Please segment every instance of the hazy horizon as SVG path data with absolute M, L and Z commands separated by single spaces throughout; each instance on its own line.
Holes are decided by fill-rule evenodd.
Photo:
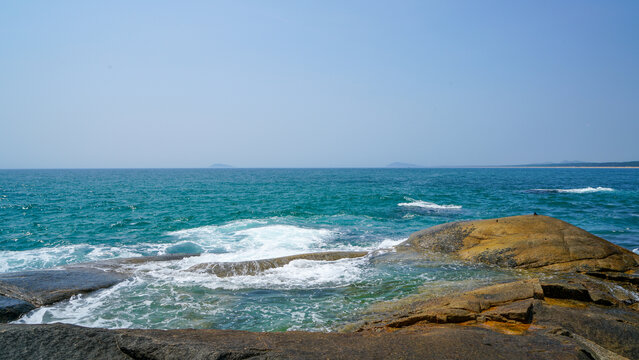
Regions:
M 433 2 L 409 1 L 396 4 L 370 1 L 301 3 L 297 2 L 107 2 L 3 2 L 0 15 L 0 169 L 91 168 L 203 168 L 217 162 L 243 168 L 358 168 L 383 167 L 395 161 L 430 167 L 492 166 L 560 162 L 570 159 L 591 162 L 618 162 L 639 160 L 639 41 L 639 2 L 533 2 Z

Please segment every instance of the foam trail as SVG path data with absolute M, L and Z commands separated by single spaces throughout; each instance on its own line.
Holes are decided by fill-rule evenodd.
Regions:
M 219 226 L 206 226 L 166 233 L 167 235 L 176 237 L 180 240 L 192 242 L 201 247 L 210 261 L 226 262 L 255 260 L 293 255 L 314 251 L 326 250 L 325 245 L 337 235 L 334 230 L 322 228 L 307 228 L 298 226 L 281 224 L 269 224 L 265 221 L 257 220 L 242 220 Z
M 88 262 L 113 258 L 132 257 L 145 255 L 145 253 L 132 248 L 122 247 L 104 247 L 82 244 L 53 247 L 46 247 L 28 250 L 18 251 L 0 251 L 0 272 L 7 272 L 29 270 L 48 268 L 80 262 Z
M 597 188 L 589 187 L 584 188 L 564 189 L 532 189 L 528 192 L 549 193 L 571 193 L 580 194 L 585 193 L 606 192 L 612 192 L 616 189 L 605 187 L 595 187 Z
M 398 206 L 407 207 L 414 207 L 419 208 L 436 211 L 454 210 L 458 210 L 463 207 L 460 205 L 441 205 L 434 203 L 420 200 L 416 200 L 411 198 L 406 197 L 405 200 L 409 202 L 399 203 Z
M 175 263 L 171 266 L 163 266 L 156 264 L 146 264 L 147 271 L 141 271 L 131 279 L 104 290 L 89 294 L 75 296 L 69 300 L 36 309 L 13 323 L 34 324 L 60 322 L 92 327 L 117 328 L 145 327 L 150 328 L 194 328 L 193 319 L 185 319 L 183 314 L 192 314 L 203 323 L 194 327 L 202 327 L 211 326 L 207 319 L 229 311 L 240 299 L 237 295 L 214 292 L 210 290 L 230 290 L 235 291 L 247 289 L 253 291 L 261 289 L 268 291 L 318 289 L 343 287 L 364 279 L 366 275 L 367 258 L 351 258 L 332 261 L 295 260 L 282 267 L 271 269 L 254 276 L 237 276 L 221 278 L 208 274 L 181 271 L 175 267 Z M 194 287 L 211 289 L 200 294 L 198 299 L 191 292 Z M 318 311 L 313 306 L 304 311 L 313 316 Z M 269 305 L 259 305 L 255 310 L 260 310 Z

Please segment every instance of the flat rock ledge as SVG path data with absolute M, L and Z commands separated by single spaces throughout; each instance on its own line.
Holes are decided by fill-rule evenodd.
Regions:
M 203 263 L 190 267 L 188 271 L 203 272 L 215 275 L 219 277 L 224 277 L 240 275 L 254 275 L 267 270 L 284 266 L 295 260 L 335 261 L 337 260 L 363 257 L 369 254 L 367 251 L 331 251 L 329 252 L 322 252 L 301 254 L 275 258 L 240 262 L 229 262 Z
M 116 259 L 90 263 L 75 264 L 63 267 L 43 270 L 17 272 L 0 274 L 0 322 L 6 322 L 14 320 L 37 307 L 48 305 L 68 299 L 75 295 L 88 293 L 113 286 L 129 277 L 127 265 L 151 262 L 177 260 L 193 255 L 182 254 Z
M 38 325 L 19 325 L 5 324 L 0 326 L 0 359 L 193 359 L 408 359 L 592 359 L 589 352 L 578 342 L 568 336 L 529 334 L 514 336 L 478 327 L 448 326 L 444 325 L 425 329 L 378 333 L 321 333 L 303 332 L 261 333 L 227 330 L 112 330 L 88 328 L 62 324 Z
M 523 270 L 524 280 L 502 283 L 436 298 L 417 295 L 397 301 L 375 305 L 372 313 L 357 323 L 347 326 L 343 332 L 327 333 L 301 332 L 266 333 L 225 330 L 115 330 L 88 328 L 64 324 L 30 325 L 0 324 L 0 359 L 32 358 L 37 359 L 63 358 L 68 359 L 367 359 L 379 358 L 400 359 L 639 359 L 639 256 L 561 220 L 539 215 L 533 215 L 443 224 L 416 233 L 395 248 L 399 254 L 439 254 L 460 260 Z M 0 322 L 16 312 L 68 297 L 68 293 L 90 291 L 126 276 L 119 264 L 106 263 L 88 274 L 94 278 L 85 286 L 72 291 L 54 273 L 51 287 L 28 279 L 35 274 L 3 274 L 0 278 L 0 295 L 10 295 L 0 298 Z M 284 264 L 296 259 L 334 259 L 364 256 L 364 253 L 325 253 L 234 264 L 207 264 L 189 270 L 208 272 L 212 274 L 253 273 Z M 75 287 L 85 275 L 85 266 L 73 266 L 60 273 L 70 272 Z

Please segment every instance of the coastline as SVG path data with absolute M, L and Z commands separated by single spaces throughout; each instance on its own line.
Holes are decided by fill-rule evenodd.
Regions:
M 321 333 L 301 331 L 261 333 L 231 330 L 110 330 L 57 324 L 41 325 L 0 324 L 0 358 L 41 357 L 78 358 L 166 359 L 187 357 L 220 359 L 237 358 L 426 358 L 483 358 L 612 359 L 635 358 L 639 357 L 639 344 L 630 340 L 639 336 L 639 256 L 560 220 L 544 216 L 527 216 L 447 223 L 413 233 L 405 243 L 396 246 L 396 253 L 439 253 L 468 262 L 476 262 L 525 271 L 527 279 L 506 282 L 436 297 L 415 296 L 406 301 L 397 300 L 342 332 Z M 120 276 L 115 262 L 108 262 L 95 288 L 82 279 L 82 287 L 73 290 L 69 283 L 35 282 L 10 282 L 6 273 L 0 279 L 0 295 L 16 297 L 37 306 L 45 303 L 34 300 L 33 294 L 52 292 L 58 294 L 61 287 L 68 290 L 66 297 L 114 285 L 108 276 L 114 272 Z M 71 270 L 88 271 L 82 265 L 62 271 L 52 270 L 62 274 Z M 146 261 L 146 259 L 124 260 L 125 263 Z M 49 278 L 40 271 L 34 278 Z M 24 273 L 12 276 L 24 280 Z M 269 265 L 281 263 L 271 258 Z M 57 297 L 49 301 L 59 301 L 64 298 Z M 166 261 L 155 258 L 148 261 Z

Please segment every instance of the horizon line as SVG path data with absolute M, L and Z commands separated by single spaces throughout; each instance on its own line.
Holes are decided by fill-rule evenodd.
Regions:
M 236 170 L 283 169 L 281 170 L 290 169 L 386 169 L 390 170 L 415 169 L 470 169 L 474 168 L 479 169 L 570 169 L 639 169 L 639 166 L 542 166 L 511 165 L 442 165 L 438 166 L 419 166 L 411 167 L 365 166 L 359 167 L 353 166 L 331 167 L 326 167 L 322 166 L 318 167 L 227 167 L 223 168 L 201 167 L 69 167 L 17 168 L 0 168 L 0 170 Z

